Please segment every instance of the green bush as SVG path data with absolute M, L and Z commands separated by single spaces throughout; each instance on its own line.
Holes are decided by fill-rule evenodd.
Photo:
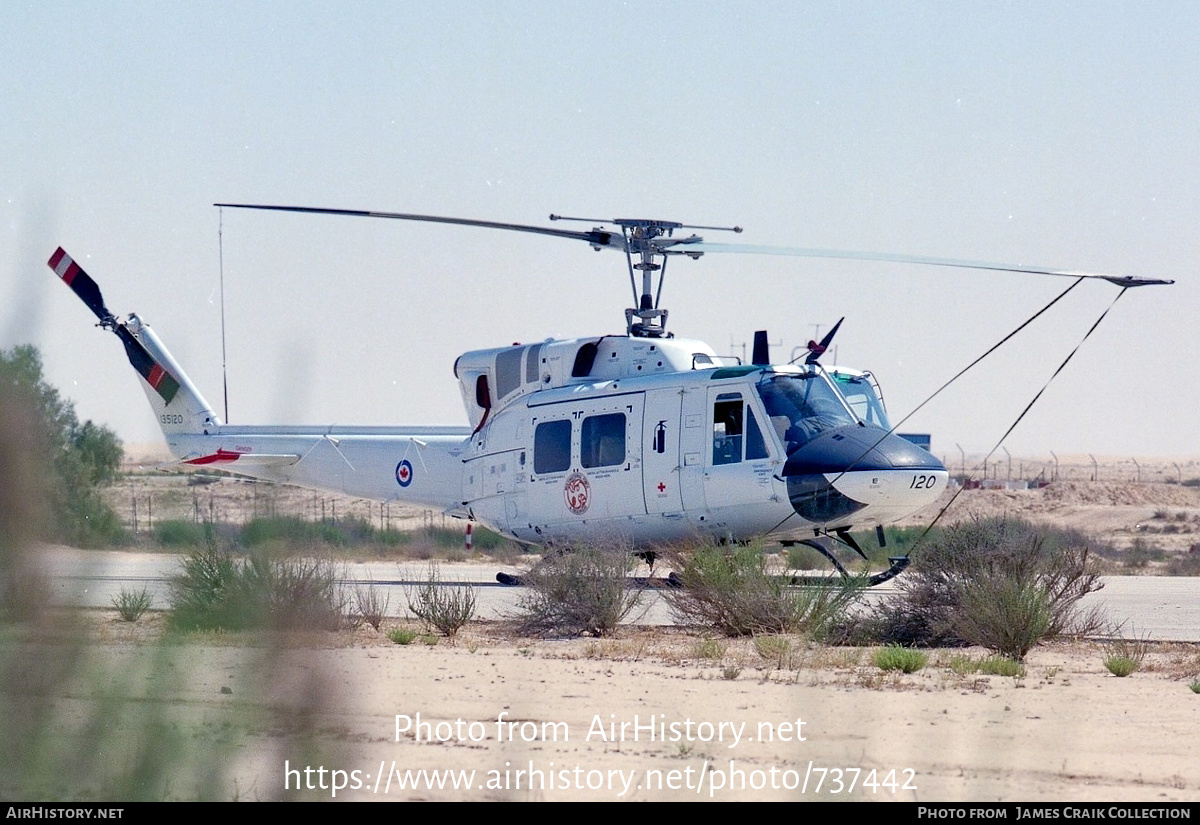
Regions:
M 727 650 L 727 645 L 716 639 L 707 638 L 699 641 L 695 647 L 695 655 L 699 659 L 719 661 L 723 658 Z
M 664 591 L 664 595 L 680 623 L 702 625 L 728 636 L 738 636 L 803 632 L 815 638 L 823 638 L 827 630 L 841 618 L 863 591 L 860 580 L 829 579 L 828 584 L 794 588 L 787 579 L 768 572 L 764 555 L 758 545 L 728 546 L 704 545 L 690 553 L 680 554 L 676 561 L 681 588 Z
M 872 656 L 873 663 L 882 670 L 886 671 L 897 670 L 907 673 L 912 673 L 924 668 L 927 663 L 927 655 L 919 650 L 892 645 L 875 650 Z
M 1088 539 L 1078 532 L 1047 530 L 1013 518 L 974 519 L 944 529 L 916 551 L 911 568 L 898 581 L 897 596 L 877 608 L 873 623 L 884 642 L 913 646 L 980 645 L 1019 661 L 1039 641 L 1069 633 L 1095 632 L 1106 625 L 1101 614 L 1078 610 L 1078 600 L 1102 586 Z
M 776 668 L 782 670 L 790 670 L 794 660 L 792 641 L 784 635 L 754 636 L 754 644 L 755 652 L 763 659 L 771 663 Z
M 831 565 L 828 559 L 817 550 L 809 545 L 795 544 L 786 549 L 786 565 L 788 570 L 797 571 L 806 571 L 817 570 L 828 571 Z
M 952 656 L 948 663 L 950 670 L 959 675 L 968 675 L 978 673 L 986 675 L 997 675 L 1011 677 L 1025 677 L 1026 669 L 1021 663 L 1003 656 L 990 656 L 978 659 L 967 655 Z
M 956 632 L 968 641 L 1020 662 L 1029 650 L 1048 634 L 1053 618 L 1050 606 L 1050 597 L 1046 590 L 1035 583 L 1001 578 L 983 577 L 964 584 L 959 595 L 960 603 L 955 625 Z
M 885 547 L 879 547 L 875 530 L 858 532 L 853 535 L 872 565 L 888 566 L 890 557 L 907 555 L 920 544 L 933 540 L 944 528 L 934 527 L 926 536 L 925 527 L 885 527 Z M 844 561 L 853 561 L 860 558 L 853 550 L 845 549 L 838 552 Z
M 1124 677 L 1128 676 L 1138 669 L 1139 665 L 1135 660 L 1115 654 L 1111 654 L 1106 656 L 1103 662 L 1106 669 L 1115 676 L 1120 677 Z
M 404 628 L 393 628 L 387 632 L 388 639 L 396 644 L 404 646 L 410 645 L 419 635 L 416 631 Z
M 237 630 L 253 628 L 289 629 L 309 628 L 334 629 L 342 623 L 347 603 L 332 562 L 323 559 L 275 558 L 259 551 L 244 559 L 236 559 L 226 550 L 211 546 L 194 552 L 183 560 L 183 572 L 171 581 L 170 626 L 183 630 Z
M 465 547 L 465 527 L 459 528 L 430 527 L 421 528 L 417 535 L 418 541 L 422 538 L 437 547 L 459 549 Z
M 156 522 L 153 527 L 152 534 L 155 542 L 164 548 L 198 548 L 206 546 L 215 540 L 215 527 L 209 522 L 200 523 L 188 520 L 178 519 L 167 519 Z
M 11 421 L 20 421 L 22 450 L 30 457 L 30 468 L 38 477 L 29 479 L 30 486 L 37 489 L 47 518 L 35 526 L 47 537 L 79 546 L 106 546 L 124 541 L 125 537 L 117 515 L 102 498 L 102 489 L 117 477 L 123 455 L 121 442 L 113 432 L 90 421 L 80 423 L 72 403 L 62 398 L 58 390 L 44 382 L 40 352 L 34 347 L 26 345 L 0 352 L 0 396 L 5 399 L 4 415 Z
M 1125 677 L 1140 669 L 1150 649 L 1150 641 L 1148 636 L 1131 638 L 1119 638 L 1110 643 L 1109 652 L 1103 662 L 1106 669 L 1116 677 Z
M 473 529 L 473 546 L 475 549 L 486 553 L 513 544 L 510 540 L 495 531 L 477 524 Z
M 990 656 L 980 660 L 977 664 L 977 671 L 985 675 L 996 675 L 1013 678 L 1024 677 L 1027 669 L 1018 661 L 1002 656 Z
M 274 542 L 295 546 L 327 545 L 337 547 L 353 546 L 375 541 L 377 532 L 370 523 L 361 518 L 347 517 L 332 521 L 309 521 L 293 516 L 257 517 L 247 523 L 240 529 L 240 543 L 247 548 L 255 548 Z

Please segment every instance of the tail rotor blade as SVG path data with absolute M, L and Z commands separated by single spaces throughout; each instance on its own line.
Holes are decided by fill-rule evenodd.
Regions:
M 47 262 L 50 267 L 98 317 L 104 326 L 115 326 L 115 316 L 106 308 L 98 285 L 60 246 Z
M 165 404 L 170 404 L 180 387 L 179 382 L 164 368 L 158 363 L 150 353 L 123 324 L 118 324 L 115 329 L 125 348 L 130 364 L 163 399 Z

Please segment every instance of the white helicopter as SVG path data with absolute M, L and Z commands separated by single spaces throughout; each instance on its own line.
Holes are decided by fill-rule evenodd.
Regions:
M 830 551 L 836 540 L 862 553 L 849 531 L 873 526 L 882 545 L 884 526 L 932 504 L 947 487 L 949 473 L 932 454 L 893 433 L 870 373 L 822 366 L 819 361 L 837 326 L 798 364 L 769 365 L 765 333 L 757 333 L 751 365 L 717 355 L 709 345 L 666 332 L 667 310 L 659 306 L 663 276 L 670 256 L 700 257 L 708 251 L 769 252 L 1101 278 L 1126 287 L 1166 281 L 944 259 L 706 243 L 700 236 L 673 237 L 679 229 L 720 230 L 665 221 L 634 219 L 599 221 L 550 215 L 550 219 L 606 224 L 584 231 L 412 214 L 284 206 L 216 204 L 223 207 L 400 219 L 539 233 L 625 252 L 636 308 L 626 309 L 626 333 L 467 351 L 454 364 L 470 427 L 236 426 L 224 424 L 146 322 L 133 313 L 121 322 L 105 306 L 98 285 L 59 247 L 48 264 L 123 343 L 173 454 L 183 465 L 220 467 L 248 476 L 376 500 L 414 503 L 483 524 L 524 544 L 560 547 L 615 540 L 640 551 L 697 538 L 735 542 L 765 535 L 812 545 L 845 572 Z M 900 557 L 875 582 L 892 577 L 908 564 Z

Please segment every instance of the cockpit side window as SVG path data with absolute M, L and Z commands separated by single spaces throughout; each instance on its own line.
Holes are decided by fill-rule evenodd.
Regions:
M 752 409 L 748 406 L 740 393 L 721 393 L 716 399 L 713 409 L 713 465 L 731 464 L 746 460 L 754 460 L 770 457 L 762 432 L 757 423 Z
M 744 403 L 739 393 L 721 393 L 714 404 L 713 417 L 713 465 L 719 465 L 740 462 L 742 458 L 743 420 L 743 409 Z
M 753 410 L 747 404 L 746 411 L 746 460 L 752 460 L 768 458 L 769 454 L 763 435 L 755 419 Z

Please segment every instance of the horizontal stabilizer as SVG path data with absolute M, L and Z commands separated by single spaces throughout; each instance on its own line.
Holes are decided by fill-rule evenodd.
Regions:
M 236 462 L 243 464 L 266 465 L 284 465 L 296 463 L 301 457 L 296 454 L 268 454 L 241 452 L 219 449 L 215 453 L 197 457 L 183 459 L 176 463 L 197 466 L 216 464 L 226 464 Z

